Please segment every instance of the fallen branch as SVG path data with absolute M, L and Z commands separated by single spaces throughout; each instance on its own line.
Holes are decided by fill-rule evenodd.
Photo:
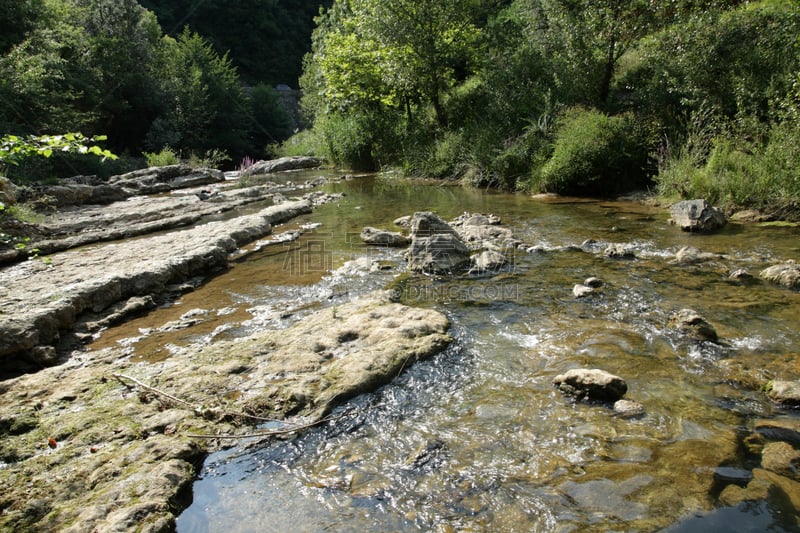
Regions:
M 123 380 L 131 381 L 137 386 L 146 391 L 163 397 L 173 402 L 190 408 L 196 415 L 208 419 L 208 415 L 217 413 L 228 416 L 245 418 L 261 422 L 284 422 L 279 420 L 260 417 L 241 412 L 236 412 L 224 410 L 219 411 L 212 409 L 203 408 L 203 406 L 195 405 L 188 401 L 184 400 L 166 392 L 146 384 L 137 379 L 127 375 L 118 373 L 111 374 L 126 387 L 131 386 Z
M 203 411 L 202 406 L 196 406 L 185 400 L 176 397 L 170 394 L 145 384 L 139 380 L 130 376 L 118 373 L 114 373 L 113 376 L 124 385 L 127 387 L 130 386 L 122 380 L 128 380 L 145 390 L 164 397 L 174 402 L 191 408 L 197 415 L 202 415 Z

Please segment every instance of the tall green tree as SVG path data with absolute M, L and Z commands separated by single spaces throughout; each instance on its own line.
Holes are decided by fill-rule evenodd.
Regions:
M 339 108 L 371 102 L 392 106 L 402 105 L 409 116 L 417 102 L 432 106 L 438 126 L 446 127 L 448 119 L 443 100 L 446 92 L 474 66 L 481 31 L 473 24 L 471 8 L 474 4 L 467 0 L 388 0 L 346 0 L 337 3 L 327 17 L 322 17 L 312 58 L 327 103 Z
M 284 84 L 295 86 L 301 73 L 303 56 L 310 50 L 310 36 L 314 26 L 314 18 L 319 12 L 320 6 L 329 7 L 333 0 L 140 0 L 143 6 L 155 12 L 165 32 L 176 38 L 187 26 L 207 39 L 219 54 L 230 52 L 231 59 L 245 81 L 252 85 L 263 83 L 271 85 Z
M 204 38 L 186 28 L 176 39 L 164 36 L 156 71 L 161 81 L 161 92 L 167 100 L 163 113 L 154 122 L 148 135 L 148 142 L 154 149 L 166 146 L 199 153 L 215 148 L 227 150 L 237 157 L 248 151 L 247 134 L 250 126 L 249 107 L 239 82 L 238 74 L 227 54 L 220 57 Z

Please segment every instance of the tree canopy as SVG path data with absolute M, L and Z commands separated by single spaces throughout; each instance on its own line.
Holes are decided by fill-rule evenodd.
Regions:
M 466 179 L 471 182 L 555 192 L 611 194 L 622 189 L 656 186 L 668 194 L 726 196 L 724 190 L 690 185 L 724 182 L 718 172 L 728 164 L 741 170 L 746 160 L 749 174 L 736 177 L 739 183 L 761 180 L 760 188 L 788 191 L 780 202 L 791 203 L 800 190 L 792 173 L 800 173 L 800 159 L 767 161 L 782 150 L 795 155 L 798 133 L 789 118 L 796 110 L 798 76 L 800 72 L 800 5 L 786 0 L 677 0 L 668 2 L 600 0 L 443 0 L 438 2 L 397 0 L 337 0 L 317 21 L 303 75 L 304 107 L 313 118 L 319 149 L 343 165 L 397 166 L 411 173 Z M 781 168 L 782 176 L 768 179 L 754 169 L 772 165 Z M 679 166 L 687 177 L 678 186 L 669 184 Z M 724 153 L 738 160 L 708 168 L 706 164 L 724 160 Z
M 138 155 L 144 150 L 158 150 L 168 147 L 186 155 L 220 149 L 236 160 L 244 156 L 265 157 L 269 148 L 292 134 L 287 114 L 272 86 L 274 78 L 295 84 L 303 54 L 307 49 L 317 3 L 244 0 L 233 2 L 141 2 L 133 0 L 0 0 L 0 134 L 41 135 L 78 131 L 89 137 L 106 134 L 110 148 L 120 154 Z M 239 69 L 265 64 L 266 57 L 280 73 L 273 77 L 254 67 L 247 71 L 246 85 Z M 234 46 L 245 52 L 235 58 L 228 50 Z M 284 57 L 289 42 L 297 49 Z M 146 9 L 152 5 L 158 13 Z

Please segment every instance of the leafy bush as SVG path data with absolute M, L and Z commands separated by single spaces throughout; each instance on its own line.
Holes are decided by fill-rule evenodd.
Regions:
M 144 152 L 143 155 L 145 158 L 149 167 L 159 167 L 177 164 L 180 164 L 180 158 L 178 153 L 167 145 L 159 152 Z
M 304 130 L 297 133 L 279 145 L 272 148 L 272 152 L 277 156 L 292 156 L 315 155 L 320 156 L 324 154 L 323 140 L 316 130 Z
M 222 167 L 225 162 L 231 161 L 231 158 L 225 150 L 217 149 L 210 149 L 205 151 L 203 155 L 199 155 L 194 152 L 191 152 L 187 161 L 188 165 L 193 168 L 207 168 L 218 169 Z
M 375 170 L 387 163 L 397 160 L 400 143 L 395 131 L 396 126 L 400 120 L 393 110 L 377 109 L 368 111 L 332 112 L 317 117 L 315 125 L 322 141 L 323 155 L 329 160 L 337 164 L 357 170 Z
M 786 121 L 773 125 L 764 141 L 753 140 L 746 133 L 732 134 L 728 132 L 716 135 L 711 141 L 711 148 L 706 158 L 699 157 L 699 151 L 684 147 L 665 160 L 657 177 L 658 191 L 662 196 L 688 198 L 703 198 L 728 210 L 740 208 L 755 208 L 775 216 L 797 216 L 796 210 L 800 203 L 800 140 L 793 122 Z
M 775 100 L 783 96 L 791 79 L 787 74 L 797 71 L 800 61 L 796 43 L 800 28 L 800 11 L 787 0 L 772 0 L 750 3 L 715 16 L 702 12 L 647 38 L 641 43 L 639 69 L 633 69 L 621 84 L 632 90 L 641 111 L 657 118 L 664 127 L 672 128 L 679 116 L 687 111 L 695 111 L 710 105 L 730 120 L 739 115 L 751 115 L 764 119 Z
M 596 110 L 580 108 L 571 108 L 561 117 L 557 124 L 552 154 L 543 166 L 535 171 L 532 181 L 532 189 L 537 192 L 554 192 L 564 194 L 579 194 L 602 195 L 631 190 L 646 183 L 646 157 L 647 149 L 644 136 L 640 133 L 634 120 L 629 116 L 609 116 Z

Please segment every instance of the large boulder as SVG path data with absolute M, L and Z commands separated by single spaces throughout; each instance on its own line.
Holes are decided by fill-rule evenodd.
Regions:
M 623 397 L 627 391 L 627 384 L 622 378 L 599 369 L 573 369 L 555 377 L 553 383 L 560 391 L 581 399 L 615 402 Z
M 470 251 L 464 243 L 454 234 L 437 233 L 427 237 L 417 237 L 412 240 L 411 246 L 406 253 L 406 258 L 408 262 L 408 268 L 412 271 L 436 274 L 449 274 L 462 269 L 470 263 Z
M 409 224 L 410 230 L 410 234 L 412 239 L 424 237 L 428 237 L 439 234 L 452 235 L 457 235 L 456 230 L 450 225 L 432 212 L 418 212 L 413 215 Z
M 295 156 L 291 157 L 285 157 L 273 160 L 265 161 L 258 161 L 242 172 L 242 176 L 266 174 L 287 171 L 317 168 L 323 164 L 323 160 L 319 158 L 310 156 Z
M 791 261 L 785 263 L 769 267 L 761 271 L 759 276 L 766 281 L 780 285 L 787 288 L 796 289 L 800 289 L 800 266 Z
M 709 204 L 705 199 L 697 199 L 678 202 L 671 207 L 671 223 L 680 227 L 683 231 L 696 232 L 709 232 L 718 229 L 726 224 L 726 219 L 723 213 Z
M 398 232 L 392 232 L 371 227 L 366 227 L 361 230 L 360 236 L 361 240 L 367 244 L 373 245 L 397 247 L 402 246 L 406 246 L 411 242 L 410 238 Z
M 521 242 L 514 237 L 510 229 L 499 226 L 500 218 L 494 215 L 464 213 L 451 222 L 450 226 L 455 230 L 462 240 L 472 251 L 491 250 L 498 251 L 516 248 Z

